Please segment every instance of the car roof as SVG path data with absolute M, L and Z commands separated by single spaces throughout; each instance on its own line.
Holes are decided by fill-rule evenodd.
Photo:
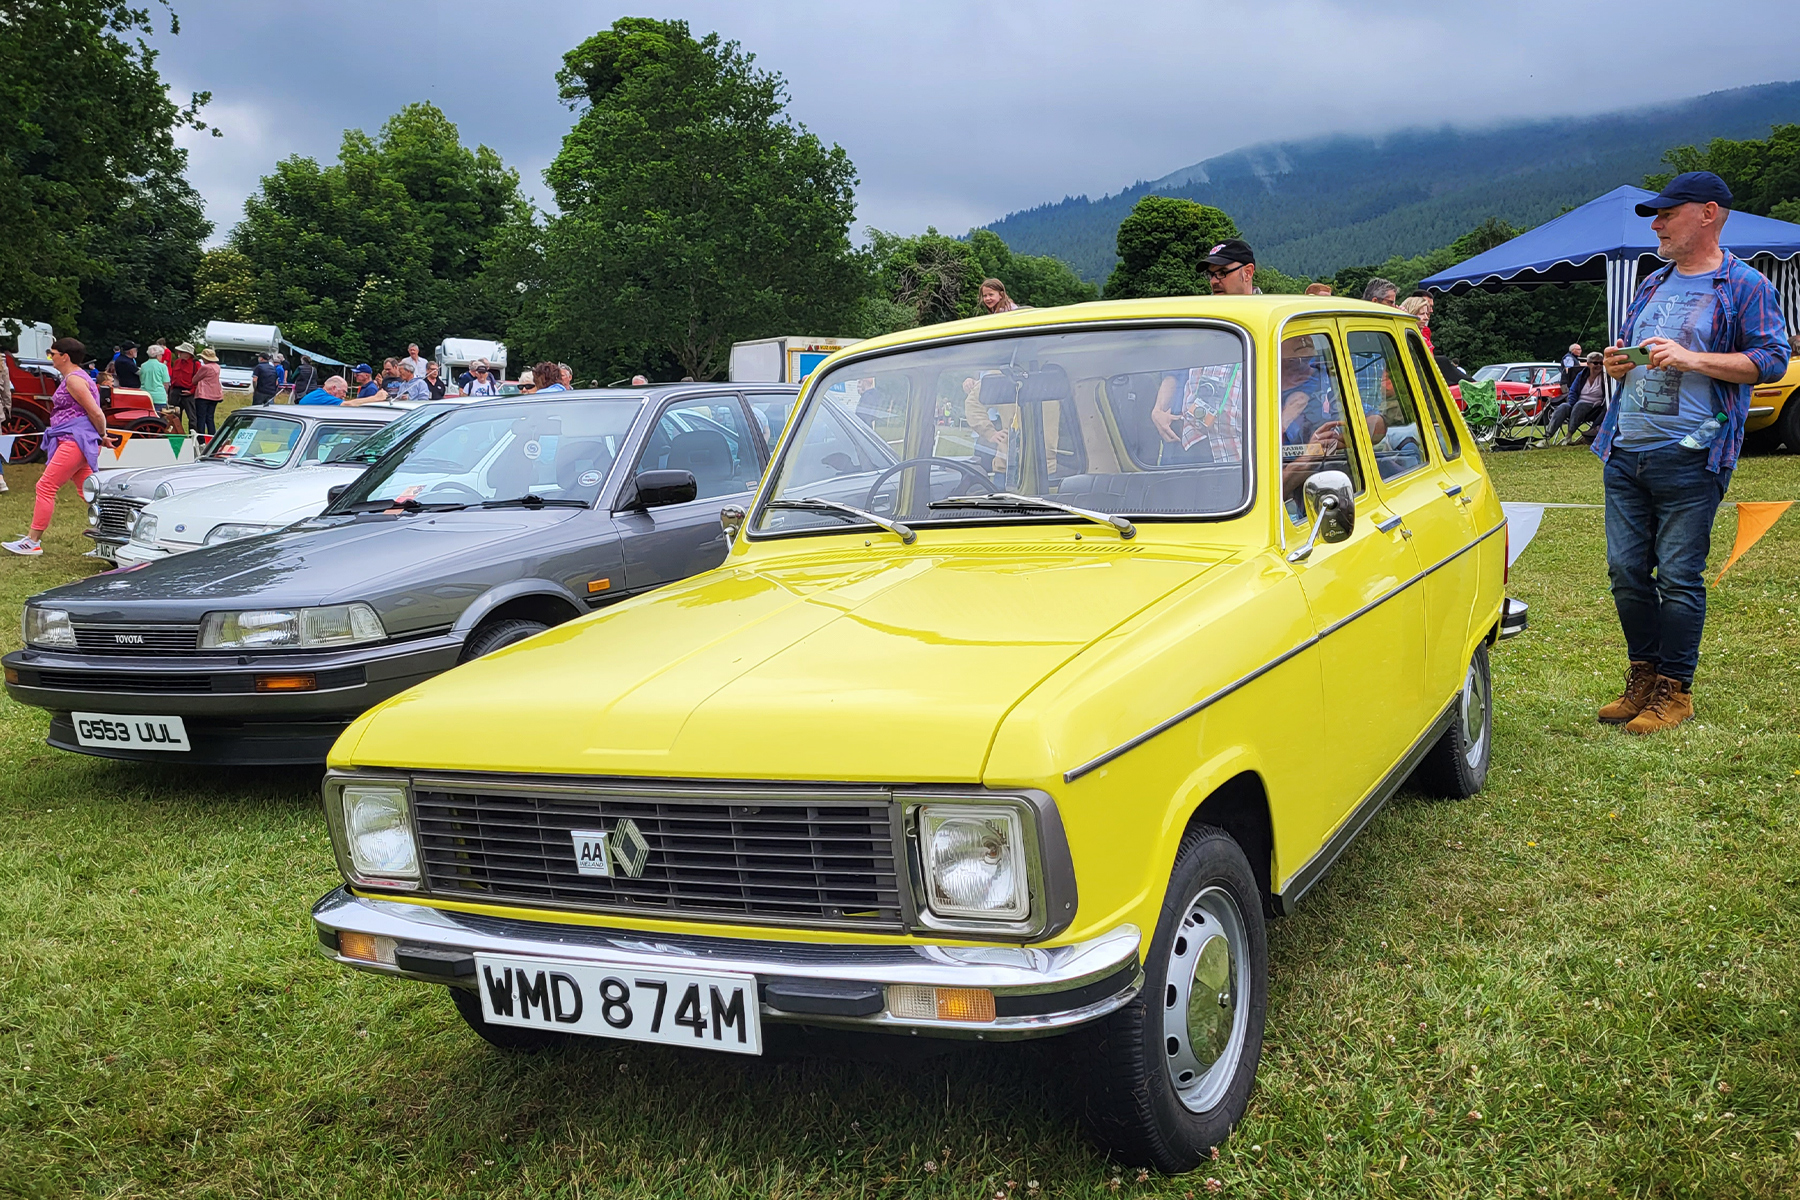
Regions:
M 799 384 L 718 381 L 660 384 L 621 388 L 588 388 L 546 393 L 525 393 L 481 399 L 481 405 L 521 403 L 560 403 L 574 400 L 593 399 L 634 400 L 642 402 L 687 394 L 708 394 L 753 388 L 759 391 L 777 391 L 798 392 Z
M 245 405 L 233 410 L 233 414 L 250 409 L 262 409 L 274 416 L 306 421 L 334 420 L 354 423 L 383 424 L 404 415 L 409 410 L 385 405 L 371 405 L 344 407 L 337 405 Z

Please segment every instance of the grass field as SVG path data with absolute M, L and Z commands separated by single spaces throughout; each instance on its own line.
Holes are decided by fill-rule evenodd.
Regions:
M 1800 809 L 1800 510 L 1786 516 L 1713 594 L 1693 724 L 1649 740 L 1596 725 L 1592 709 L 1617 692 L 1624 656 L 1605 583 L 1600 512 L 1554 509 L 1513 573 L 1511 591 L 1532 604 L 1532 631 L 1496 651 L 1496 752 L 1486 793 L 1454 805 L 1404 796 L 1388 808 L 1296 915 L 1272 924 L 1273 981 L 1265 1058 L 1249 1117 L 1212 1165 L 1175 1180 L 1115 1169 L 1079 1139 L 1058 1044 L 974 1048 L 912 1062 L 870 1055 L 737 1060 L 597 1042 L 541 1059 L 502 1057 L 466 1031 L 440 990 L 349 973 L 315 955 L 308 905 L 337 882 L 310 771 L 214 771 L 116 764 L 49 750 L 44 713 L 0 702 L 0 1193 L 24 1196 L 1062 1197 L 1067 1196 L 1792 1197 L 1800 1194 Z M 41 560 L 0 560 L 0 645 L 16 648 L 24 597 L 84 572 L 81 505 L 67 498 Z M 1579 449 L 1492 456 L 1506 499 L 1598 502 L 1598 464 Z M 1800 499 L 1800 456 L 1746 459 L 1731 499 Z M 23 529 L 33 470 L 13 470 L 0 510 L 5 537 Z M 1716 527 L 1715 565 L 1732 543 L 1736 516 L 1728 504 Z

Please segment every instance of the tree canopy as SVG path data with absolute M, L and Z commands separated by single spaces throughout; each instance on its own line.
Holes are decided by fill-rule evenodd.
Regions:
M 446 335 L 501 337 L 506 315 L 482 283 L 488 255 L 503 226 L 530 221 L 515 173 L 484 145 L 471 151 L 462 144 L 457 128 L 432 104 L 415 102 L 388 120 L 374 138 L 359 130 L 345 131 L 337 163 L 326 167 L 299 155 L 283 160 L 246 202 L 244 218 L 230 236 L 231 258 L 211 254 L 202 272 L 202 294 L 233 309 L 208 315 L 277 322 L 290 339 L 350 359 L 391 351 L 412 341 L 428 346 Z
M 0 316 L 48 321 L 61 332 L 76 332 L 96 345 L 125 336 L 179 332 L 192 318 L 192 278 L 202 242 L 211 232 L 198 197 L 183 178 L 187 155 L 173 143 L 176 128 L 206 129 L 198 114 L 211 95 L 198 92 L 183 106 L 170 99 L 144 36 L 153 30 L 148 10 L 113 0 L 61 0 L 57 3 L 9 3 L 0 19 Z M 169 30 L 179 32 L 172 13 Z
M 1734 193 L 1733 209 L 1800 223 L 1800 124 L 1775 125 L 1767 139 L 1734 140 L 1715 137 L 1704 152 L 1689 144 L 1666 151 L 1662 159 L 1672 170 L 1646 177 L 1644 187 L 1659 191 L 1677 173 L 1707 169 L 1721 176 Z
M 557 81 L 578 118 L 545 176 L 561 209 L 543 231 L 540 264 L 528 274 L 524 327 L 588 375 L 624 374 L 665 359 L 697 379 L 713 378 L 725 368 L 732 341 L 833 325 L 854 305 L 864 285 L 848 241 L 856 178 L 848 156 L 789 120 L 782 77 L 756 68 L 752 56 L 714 34 L 695 40 L 685 22 L 624 17 L 567 53 Z
M 1107 300 L 1182 295 L 1205 295 L 1210 291 L 1202 261 L 1212 246 L 1225 239 L 1240 236 L 1235 223 L 1224 211 L 1189 200 L 1153 195 L 1141 198 L 1117 229 L 1117 253 L 1120 260 L 1107 281 L 1104 294 Z

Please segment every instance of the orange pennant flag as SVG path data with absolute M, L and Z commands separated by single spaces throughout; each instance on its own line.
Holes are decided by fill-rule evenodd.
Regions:
M 1784 501 L 1780 502 L 1737 502 L 1738 528 L 1735 542 L 1730 554 L 1714 583 L 1715 588 L 1734 563 L 1755 544 L 1794 502 Z
M 133 431 L 109 429 L 107 433 L 117 439 L 117 444 L 113 449 L 115 460 L 119 459 L 125 447 L 133 436 Z

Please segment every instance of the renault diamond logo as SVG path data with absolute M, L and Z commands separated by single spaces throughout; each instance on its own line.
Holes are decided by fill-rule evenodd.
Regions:
M 633 820 L 626 818 L 617 822 L 611 831 L 609 847 L 614 860 L 626 876 L 633 878 L 642 877 L 651 849 Z

